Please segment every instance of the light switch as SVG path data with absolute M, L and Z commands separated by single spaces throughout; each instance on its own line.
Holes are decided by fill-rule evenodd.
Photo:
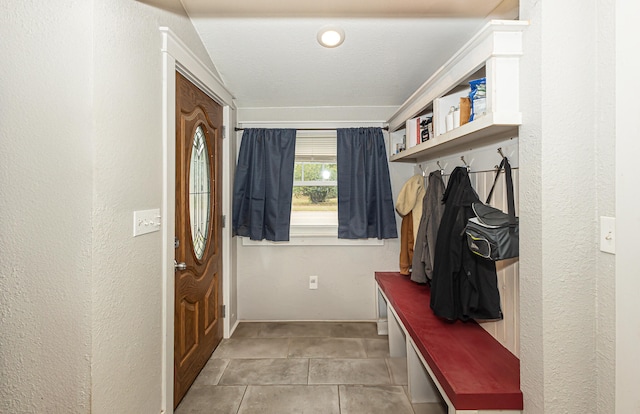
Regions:
M 607 253 L 615 254 L 615 243 L 616 239 L 615 228 L 615 218 L 602 216 L 600 218 L 600 251 Z
M 152 232 L 160 231 L 161 222 L 160 209 L 150 209 L 152 210 L 134 211 L 133 216 L 133 235 L 134 237 Z

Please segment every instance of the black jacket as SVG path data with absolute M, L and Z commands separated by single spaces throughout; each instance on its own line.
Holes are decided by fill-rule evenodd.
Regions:
M 430 306 L 436 315 L 451 320 L 460 319 L 465 321 L 469 319 L 502 319 L 496 271 L 494 262 L 473 254 L 467 247 L 464 232 L 467 220 L 474 215 L 471 204 L 480 201 L 470 182 L 467 170 L 463 167 L 456 167 L 451 175 L 442 200 L 445 206 L 436 241 L 434 269 L 431 285 L 431 297 Z

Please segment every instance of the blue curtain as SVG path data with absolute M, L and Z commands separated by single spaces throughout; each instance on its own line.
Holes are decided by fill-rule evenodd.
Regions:
M 290 222 L 295 155 L 295 147 L 296 129 L 246 129 L 243 134 L 234 181 L 232 230 L 234 235 L 248 237 L 252 240 L 288 241 L 290 232 Z
M 385 144 L 381 128 L 349 128 L 337 130 L 338 203 L 338 238 L 353 239 L 376 238 L 380 239 L 397 238 L 397 232 Z

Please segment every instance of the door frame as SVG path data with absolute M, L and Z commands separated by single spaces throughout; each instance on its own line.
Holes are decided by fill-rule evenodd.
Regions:
M 235 157 L 235 147 L 231 142 L 231 126 L 235 124 L 235 106 L 232 95 L 223 84 L 219 76 L 211 70 L 167 27 L 160 27 L 162 42 L 162 111 L 163 115 L 162 136 L 163 155 L 162 228 L 162 283 L 163 287 L 162 310 L 162 392 L 161 413 L 173 413 L 174 349 L 174 299 L 175 293 L 174 276 L 175 198 L 175 133 L 176 129 L 175 120 L 176 84 L 174 72 L 178 71 L 215 101 L 223 107 L 222 178 L 222 213 L 230 223 L 231 211 L 231 179 Z M 231 227 L 229 223 L 222 229 L 222 264 L 223 304 L 227 306 L 227 316 L 223 319 L 224 331 L 224 338 L 228 338 L 232 330 L 231 322 L 235 323 L 235 315 L 230 312 L 236 307 L 231 298 L 231 274 L 235 271 L 231 260 Z

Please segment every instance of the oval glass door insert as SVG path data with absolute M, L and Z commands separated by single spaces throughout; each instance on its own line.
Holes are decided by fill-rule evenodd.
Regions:
M 209 227 L 210 207 L 210 171 L 208 151 L 207 145 L 205 137 L 205 132 L 201 126 L 198 126 L 194 135 L 189 176 L 189 194 L 191 230 L 194 251 L 198 259 L 202 259 L 207 243 Z

